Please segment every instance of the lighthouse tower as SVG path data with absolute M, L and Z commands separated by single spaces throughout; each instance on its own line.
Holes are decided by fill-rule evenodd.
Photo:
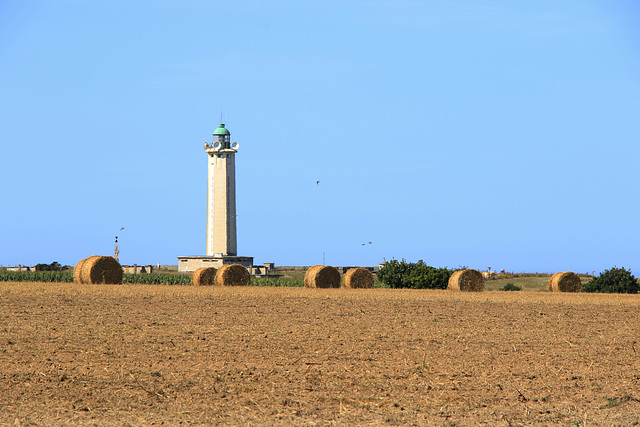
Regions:
M 253 264 L 253 257 L 237 256 L 236 208 L 235 156 L 238 151 L 239 143 L 230 141 L 230 132 L 225 128 L 225 124 L 220 124 L 213 134 L 213 139 L 211 143 L 205 143 L 204 148 L 208 158 L 207 201 L 206 252 L 206 256 L 195 256 L 179 257 L 179 272 L 190 272 L 202 267 L 214 267 L 218 268 L 225 264 L 237 263 L 251 268 Z
M 239 143 L 230 141 L 230 132 L 226 129 L 224 124 L 220 124 L 213 134 L 213 140 L 211 144 L 205 144 L 204 148 L 208 156 L 207 222 L 206 256 L 237 256 L 236 212 L 235 156 L 239 147 Z

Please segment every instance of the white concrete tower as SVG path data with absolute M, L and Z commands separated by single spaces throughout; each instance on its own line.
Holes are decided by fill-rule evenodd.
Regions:
M 204 148 L 208 155 L 208 182 L 207 205 L 207 234 L 206 255 L 212 257 L 237 256 L 236 215 L 235 161 L 235 155 L 239 146 L 236 142 L 230 143 L 230 132 L 226 129 L 224 124 L 220 124 L 213 134 L 213 140 L 211 144 L 205 143 Z

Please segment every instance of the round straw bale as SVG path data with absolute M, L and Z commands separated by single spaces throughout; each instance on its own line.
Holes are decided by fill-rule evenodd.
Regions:
M 74 283 L 82 284 L 82 282 L 81 275 L 83 266 L 86 261 L 87 258 L 85 258 L 81 260 L 75 265 L 73 272 L 73 279 Z
M 323 266 L 319 265 L 314 265 L 316 266 L 309 267 L 305 273 L 304 282 L 305 287 L 309 288 L 313 288 L 316 286 L 311 282 L 311 277 L 315 274 L 314 272 Z
M 250 274 L 246 267 L 239 264 L 227 264 L 219 268 L 216 273 L 214 281 L 215 286 L 248 286 L 250 283 Z
M 215 278 L 217 269 L 213 267 L 204 267 L 196 270 L 193 275 L 191 279 L 192 284 L 196 286 L 215 286 Z
M 472 269 L 456 270 L 449 279 L 448 285 L 448 289 L 453 290 L 469 292 L 480 292 L 484 290 L 484 280 L 482 275 L 479 271 Z
M 313 274 L 314 271 L 323 266 L 317 265 L 316 266 L 309 267 L 305 273 L 304 281 L 305 287 L 310 288 L 314 287 L 310 279 Z
M 87 259 L 83 265 L 81 276 L 82 283 L 89 284 L 121 284 L 123 279 L 123 271 L 121 265 L 113 257 L 107 256 L 92 256 Z
M 312 288 L 340 288 L 340 273 L 335 267 L 329 266 L 316 265 L 308 269 L 305 275 L 305 287 Z
M 350 269 L 345 273 L 344 278 L 344 288 L 373 288 L 374 284 L 374 278 L 372 272 L 365 268 L 359 267 Z
M 552 275 L 549 281 L 547 290 L 554 292 L 581 292 L 581 279 L 576 273 L 569 271 L 566 272 L 559 272 Z
M 79 261 L 74 268 L 73 276 L 74 282 L 80 284 L 84 284 L 89 283 L 85 281 L 83 272 L 84 270 L 84 266 L 87 262 L 88 260 L 97 258 L 99 256 L 90 256 Z

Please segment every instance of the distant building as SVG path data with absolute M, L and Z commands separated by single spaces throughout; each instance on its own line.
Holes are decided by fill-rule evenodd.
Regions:
M 18 265 L 20 266 L 10 267 L 6 267 L 6 270 L 9 271 L 21 272 L 22 271 L 36 271 L 36 267 L 34 266 L 24 266 Z
M 202 267 L 213 267 L 217 269 L 228 264 L 240 264 L 250 269 L 253 264 L 253 257 L 248 257 L 226 256 L 218 255 L 220 256 L 190 256 L 178 257 L 178 271 L 184 273 L 193 272 Z
M 133 274 L 142 274 L 153 273 L 154 267 L 155 266 L 149 265 L 139 265 L 135 264 L 132 266 L 128 266 L 126 265 L 122 266 L 123 268 L 124 273 Z

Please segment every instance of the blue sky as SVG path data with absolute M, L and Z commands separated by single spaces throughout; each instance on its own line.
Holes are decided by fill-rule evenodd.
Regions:
M 0 3 L 0 142 L 2 148 L 0 230 L 0 265 L 13 265 L 55 261 L 70 265 L 91 254 L 113 254 L 114 235 L 119 235 L 122 263 L 177 264 L 176 256 L 205 254 L 207 157 L 202 148 L 222 118 L 241 147 L 237 156 L 238 253 L 281 265 L 334 265 L 374 265 L 386 259 L 425 260 L 429 265 L 528 272 L 595 271 L 622 265 L 640 276 L 640 190 L 640 6 L 634 0 L 500 1 L 357 1 L 151 1 L 11 0 Z

